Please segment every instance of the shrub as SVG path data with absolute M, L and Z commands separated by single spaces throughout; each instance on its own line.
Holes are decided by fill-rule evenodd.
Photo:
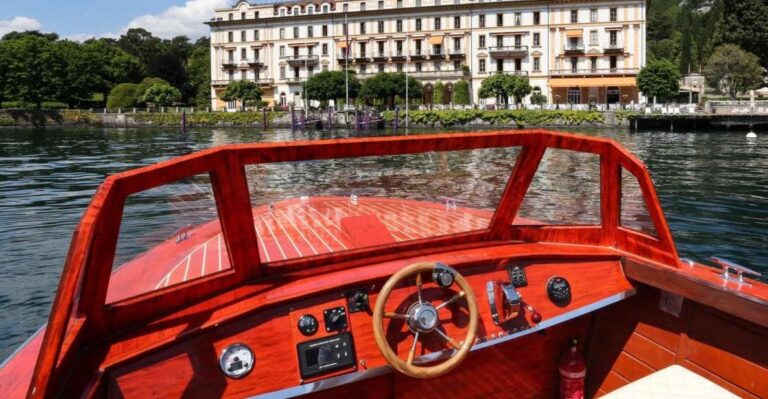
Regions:
M 142 98 L 142 102 L 151 103 L 157 106 L 169 106 L 181 100 L 182 96 L 181 92 L 176 88 L 166 84 L 156 84 L 149 87 Z
M 537 105 L 543 105 L 547 103 L 547 97 L 539 92 L 535 92 L 531 95 L 530 99 L 531 103 Z
M 467 81 L 461 80 L 454 85 L 454 90 L 453 101 L 455 104 L 466 105 L 470 104 L 469 84 Z
M 139 85 L 130 83 L 123 83 L 114 87 L 110 93 L 107 104 L 107 108 L 111 109 L 124 108 L 130 108 L 135 106 L 139 100 Z

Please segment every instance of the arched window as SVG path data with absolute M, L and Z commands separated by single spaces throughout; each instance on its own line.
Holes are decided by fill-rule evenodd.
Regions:
M 313 5 L 308 5 L 306 9 L 306 13 L 310 15 L 314 14 L 315 8 L 315 6 Z
M 294 6 L 293 9 L 293 14 L 295 15 L 299 15 L 301 12 L 301 8 L 298 6 Z

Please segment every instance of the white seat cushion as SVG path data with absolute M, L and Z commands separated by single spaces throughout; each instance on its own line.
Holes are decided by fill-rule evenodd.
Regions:
M 739 398 L 737 396 L 709 380 L 679 365 L 674 365 L 661 370 L 618 389 L 602 397 L 610 399 L 644 399 L 648 398 L 681 399 L 724 399 Z

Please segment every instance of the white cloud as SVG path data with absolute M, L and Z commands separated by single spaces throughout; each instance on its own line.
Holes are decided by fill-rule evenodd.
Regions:
M 230 0 L 189 0 L 182 6 L 173 6 L 158 14 L 152 15 L 152 14 L 140 16 L 129 22 L 120 32 L 123 33 L 130 28 L 143 28 L 150 32 L 155 36 L 166 38 L 170 38 L 180 35 L 185 35 L 194 40 L 201 36 L 209 35 L 209 26 L 202 24 L 212 17 L 216 8 L 229 7 Z
M 41 29 L 42 25 L 38 20 L 31 18 L 21 16 L 17 16 L 10 20 L 0 20 L 0 36 L 1 36 L 9 32 L 16 31 L 37 30 Z

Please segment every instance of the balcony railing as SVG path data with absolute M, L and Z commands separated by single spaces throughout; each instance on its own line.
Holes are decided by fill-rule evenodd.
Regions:
M 405 51 L 401 50 L 394 50 L 396 51 L 392 51 L 390 56 L 394 59 L 402 59 L 406 57 Z
M 413 51 L 409 54 L 406 55 L 411 56 L 409 57 L 413 59 L 416 58 L 422 58 L 426 57 L 426 51 L 419 49 L 418 49 Z
M 488 70 L 487 74 L 503 74 L 521 76 L 528 76 L 528 71 L 522 70 L 504 70 L 500 71 L 494 70 Z
M 260 85 L 269 86 L 274 85 L 274 79 L 270 78 L 260 78 L 256 79 L 236 79 L 212 80 L 212 86 L 225 86 L 232 82 L 243 81 L 251 81 L 256 83 Z
M 224 59 L 221 61 L 222 67 L 227 68 L 232 68 L 236 67 L 238 63 L 237 62 L 235 59 Z
M 446 52 L 442 49 L 434 49 L 430 50 L 430 56 L 433 57 L 441 57 L 446 55 Z
M 575 53 L 584 52 L 584 44 L 580 42 L 578 43 L 568 43 L 564 45 L 564 52 L 567 53 Z
M 617 42 L 612 43 L 608 43 L 603 46 L 605 52 L 610 52 L 614 51 L 618 52 L 624 50 L 624 46 L 623 43 Z
M 297 84 L 306 81 L 306 78 L 302 77 L 287 77 L 283 79 L 286 83 L 293 84 Z
M 450 50 L 449 56 L 452 58 L 464 58 L 466 55 L 464 51 L 465 50 L 459 49 L 452 49 L 454 50 Z
M 551 76 L 605 76 L 628 75 L 636 75 L 640 71 L 636 68 L 606 68 L 602 69 L 596 68 L 591 68 L 587 69 L 557 69 L 549 71 Z
M 253 66 L 263 65 L 265 63 L 259 58 L 251 58 L 243 60 L 250 65 Z
M 286 55 L 279 57 L 286 61 L 290 64 L 301 64 L 306 63 L 310 65 L 316 64 L 319 60 L 319 55 L 309 55 L 305 54 L 303 55 Z
M 488 47 L 488 50 L 491 55 L 495 57 L 500 57 L 523 56 L 528 53 L 528 45 L 516 45 L 514 46 L 502 46 Z
M 384 51 L 377 51 L 373 53 L 373 58 L 378 59 L 383 59 L 388 57 L 388 53 Z

